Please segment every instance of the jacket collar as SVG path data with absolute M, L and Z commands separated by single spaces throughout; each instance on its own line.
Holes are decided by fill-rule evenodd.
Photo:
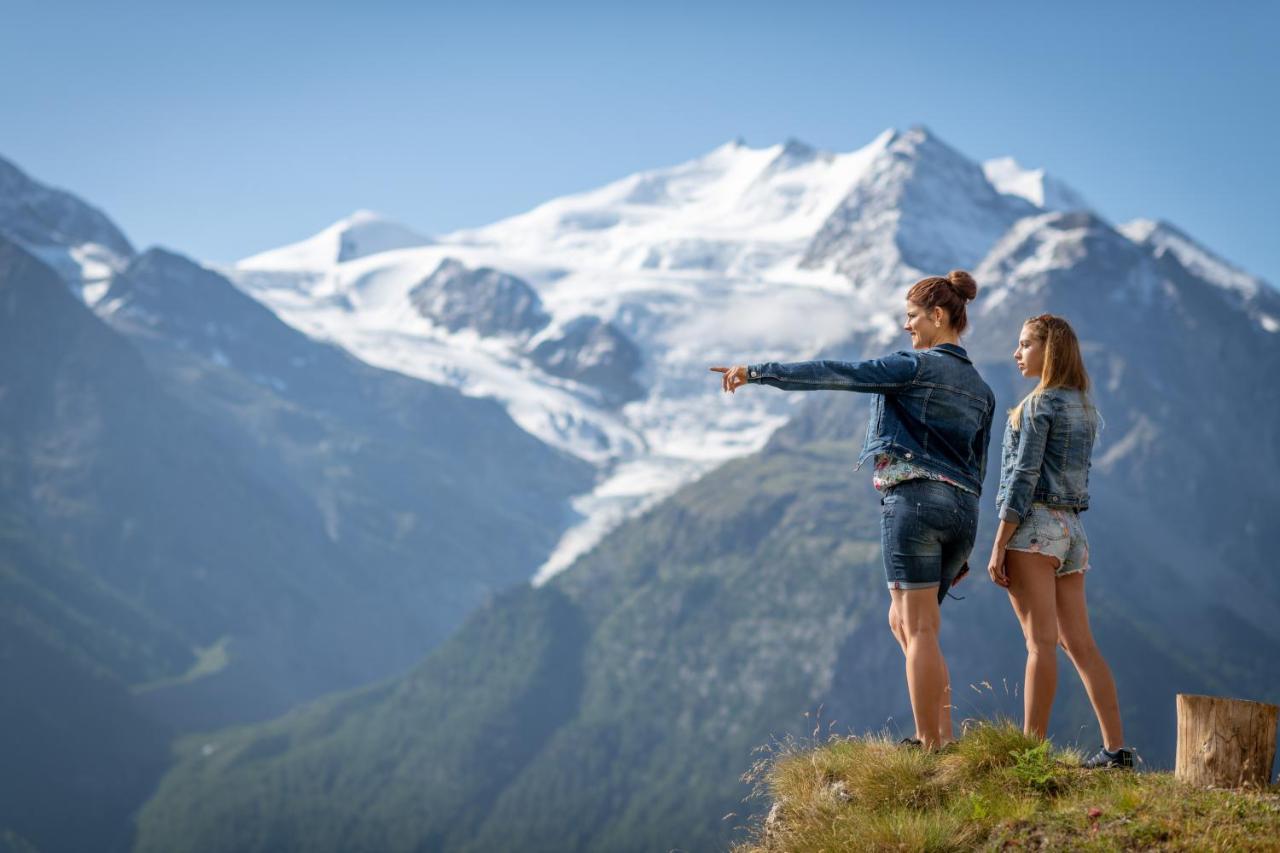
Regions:
M 959 345 L 948 343 L 943 343 L 932 347 L 932 349 L 944 351 L 949 353 L 967 362 L 971 363 L 971 359 L 969 358 L 965 349 Z

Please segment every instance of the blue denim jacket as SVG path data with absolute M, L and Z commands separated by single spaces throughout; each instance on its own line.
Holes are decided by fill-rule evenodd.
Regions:
M 791 363 L 770 362 L 748 365 L 748 382 L 766 384 L 785 390 L 845 390 L 873 393 L 870 419 L 858 466 L 877 453 L 887 453 L 950 478 L 980 494 L 986 467 L 991 423 L 995 405 L 994 395 L 973 365 L 963 347 L 945 343 L 925 350 L 895 352 L 884 357 L 854 363 L 828 360 Z
M 1098 428 L 1098 414 L 1082 391 L 1065 388 L 1051 388 L 1044 391 L 1034 406 L 1029 400 L 1022 410 L 1020 428 L 1016 431 L 1006 422 L 1002 448 L 1000 483 L 996 499 L 1000 518 L 1016 524 L 1021 522 L 1033 501 L 1082 511 L 1088 508 L 1088 473 L 1091 466 L 1091 455 Z

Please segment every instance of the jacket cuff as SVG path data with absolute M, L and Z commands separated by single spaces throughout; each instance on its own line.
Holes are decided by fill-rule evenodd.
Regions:
M 751 364 L 747 365 L 747 383 L 757 382 L 762 377 L 762 368 L 764 367 L 764 363 L 757 364 Z
M 1016 524 L 1021 524 L 1022 520 L 1022 516 L 1015 510 L 1006 504 L 1000 510 L 999 516 L 1001 520 Z

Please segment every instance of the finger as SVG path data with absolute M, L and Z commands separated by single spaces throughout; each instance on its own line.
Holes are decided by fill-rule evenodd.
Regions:
M 725 373 L 730 369 L 727 367 L 722 367 L 712 366 L 709 370 L 724 373 Z

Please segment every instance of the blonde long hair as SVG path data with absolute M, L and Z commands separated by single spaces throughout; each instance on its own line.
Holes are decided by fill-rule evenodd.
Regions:
M 1091 411 L 1093 407 L 1087 398 L 1090 384 L 1077 337 L 1069 323 L 1062 317 L 1046 313 L 1027 319 L 1024 324 L 1030 329 L 1032 337 L 1043 343 L 1044 355 L 1041 375 L 1038 385 L 1009 411 L 1009 422 L 1013 430 L 1019 430 L 1024 407 L 1030 405 L 1033 414 L 1044 390 L 1061 387 L 1075 389 L 1086 395 L 1086 404 Z

